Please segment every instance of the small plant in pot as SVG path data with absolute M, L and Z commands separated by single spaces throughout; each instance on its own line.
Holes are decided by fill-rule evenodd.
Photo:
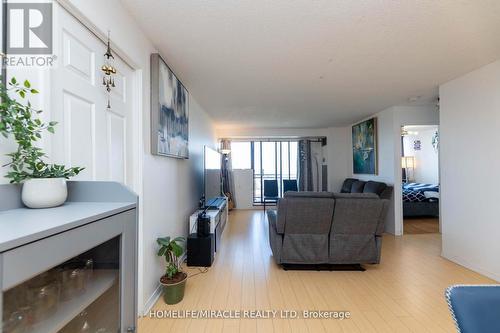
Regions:
M 66 179 L 76 175 L 84 169 L 80 167 L 67 168 L 63 165 L 49 164 L 45 161 L 47 157 L 41 148 L 37 146 L 37 142 L 45 131 L 53 134 L 56 122 L 45 123 L 37 116 L 43 111 L 34 109 L 27 98 L 30 94 L 38 94 L 37 90 L 32 88 L 28 79 L 21 84 L 13 77 L 6 86 L 0 83 L 0 134 L 6 138 L 12 137 L 17 144 L 17 150 L 6 155 L 10 157 L 10 162 L 3 166 L 10 169 L 6 175 L 10 182 L 16 184 L 23 184 L 22 193 L 22 199 L 25 205 L 31 208 L 46 208 L 58 206 L 64 203 L 67 197 Z M 20 98 L 21 102 L 15 98 Z
M 178 244 L 186 241 L 183 237 L 179 237 L 172 239 L 169 237 L 159 238 L 158 237 L 157 242 L 160 247 L 157 254 L 161 257 L 164 257 L 166 262 L 166 273 L 161 277 L 160 282 L 163 287 L 163 293 L 164 301 L 168 304 L 176 304 L 183 300 L 187 276 L 188 275 L 181 270 L 181 257 L 184 252 L 182 246 Z

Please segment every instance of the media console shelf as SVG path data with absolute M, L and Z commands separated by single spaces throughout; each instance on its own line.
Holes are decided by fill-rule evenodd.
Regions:
M 222 233 L 225 227 L 228 220 L 228 201 L 226 197 L 220 197 L 218 201 L 218 205 L 206 211 L 206 215 L 210 218 L 210 233 L 214 235 L 215 243 L 215 252 L 219 249 Z M 197 231 L 197 219 L 202 210 L 198 210 L 190 216 L 189 225 L 189 234 L 196 233 Z
M 220 251 L 220 245 L 222 234 L 228 220 L 228 206 L 226 197 L 222 197 L 217 200 L 216 199 L 217 205 L 206 211 L 206 215 L 210 220 L 210 234 L 206 237 L 197 237 L 197 225 L 198 215 L 204 211 L 198 210 L 190 216 L 189 227 L 189 235 L 187 241 L 187 266 L 201 266 L 206 267 L 211 266 L 216 252 Z
M 0 333 L 15 332 L 38 332 L 42 333 L 91 331 L 108 332 L 135 332 L 136 320 L 137 196 L 120 184 L 112 182 L 68 182 L 68 201 L 60 207 L 45 209 L 30 209 L 23 207 L 20 198 L 20 185 L 0 185 L 0 309 L 2 316 Z

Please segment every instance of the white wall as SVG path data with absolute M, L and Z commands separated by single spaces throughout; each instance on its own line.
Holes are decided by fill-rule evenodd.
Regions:
M 405 156 L 414 156 L 415 160 L 415 167 L 413 172 L 408 171 L 412 181 L 419 183 L 435 184 L 439 184 L 439 152 L 432 146 L 432 140 L 435 134 L 438 130 L 438 126 L 423 127 L 415 126 L 417 127 L 412 127 L 410 131 L 417 132 L 419 133 L 417 134 L 408 135 L 403 138 Z M 415 150 L 415 141 L 421 141 L 421 146 L 420 150 Z
M 440 86 L 441 110 L 441 124 L 440 128 L 441 138 L 441 211 L 443 244 L 442 253 L 444 257 L 500 281 L 500 244 L 499 240 L 500 228 L 498 209 L 498 199 L 500 160 L 498 145 L 500 141 L 500 60 Z
M 15 142 L 12 138 L 6 139 L 2 136 L 0 136 L 0 184 L 5 184 L 9 183 L 9 179 L 5 178 L 5 176 L 9 170 L 8 166 L 3 167 L 1 166 L 7 165 L 11 160 L 6 154 L 16 151 L 17 147 L 16 143 Z
M 351 127 L 332 127 L 328 128 L 327 141 L 328 182 L 328 190 L 332 192 L 339 192 L 345 178 L 349 177 L 352 170 L 352 151 L 350 146 L 351 138 Z
M 253 209 L 253 189 L 254 187 L 253 182 L 253 178 L 254 174 L 252 169 L 240 169 L 238 170 L 234 170 L 232 171 L 234 183 L 234 198 L 236 209 Z
M 7 81 L 14 77 L 19 81 L 29 80 L 34 88 L 41 91 L 40 93 L 28 96 L 28 99 L 34 108 L 43 110 L 44 111 L 39 117 L 45 122 L 50 121 L 51 112 L 50 111 L 50 90 L 44 90 L 42 87 L 48 86 L 50 81 L 50 73 L 48 69 L 36 70 L 19 67 L 21 68 L 10 67 L 7 71 Z M 10 168 L 1 166 L 5 165 L 10 162 L 10 158 L 4 155 L 16 151 L 17 145 L 13 138 L 6 139 L 2 136 L 0 136 L 0 184 L 5 184 L 10 181 L 5 177 Z M 50 134 L 46 133 L 37 143 L 37 146 L 43 148 L 46 154 L 50 156 L 51 150 L 50 142 L 51 142 Z M 19 99 L 19 96 L 13 94 L 12 98 Z M 56 132 L 58 127 L 58 126 L 56 126 Z

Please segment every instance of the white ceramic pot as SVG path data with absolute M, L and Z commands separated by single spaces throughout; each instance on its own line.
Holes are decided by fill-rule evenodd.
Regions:
M 62 205 L 67 200 L 67 186 L 65 178 L 40 178 L 36 179 L 30 179 L 25 181 L 22 188 L 22 200 L 25 205 L 30 208 L 48 208 Z

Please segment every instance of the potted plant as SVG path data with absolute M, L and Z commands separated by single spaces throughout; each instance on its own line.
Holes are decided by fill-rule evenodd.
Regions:
M 183 300 L 187 276 L 188 275 L 181 270 L 181 256 L 183 255 L 184 251 L 182 247 L 179 243 L 184 242 L 186 238 L 180 237 L 171 240 L 170 237 L 158 238 L 157 242 L 160 247 L 157 254 L 161 257 L 164 257 L 166 262 L 166 273 L 161 277 L 160 282 L 163 287 L 163 293 L 164 301 L 168 304 L 176 304 Z
M 9 167 L 10 171 L 6 174 L 6 178 L 10 179 L 10 183 L 23 184 L 22 193 L 22 199 L 25 205 L 31 208 L 45 208 L 58 206 L 64 203 L 67 197 L 66 179 L 76 175 L 84 169 L 80 167 L 67 168 L 63 165 L 49 164 L 45 162 L 46 155 L 41 148 L 37 146 L 37 141 L 42 138 L 42 133 L 46 131 L 54 134 L 54 127 L 57 123 L 52 121 L 47 124 L 37 117 L 43 111 L 34 109 L 27 98 L 30 94 L 38 94 L 37 90 L 32 88 L 28 79 L 21 84 L 13 77 L 6 86 L 0 83 L 0 133 L 6 138 L 13 137 L 17 145 L 17 150 L 7 155 L 12 160 L 3 167 Z M 19 97 L 25 103 L 21 103 L 14 97 Z

